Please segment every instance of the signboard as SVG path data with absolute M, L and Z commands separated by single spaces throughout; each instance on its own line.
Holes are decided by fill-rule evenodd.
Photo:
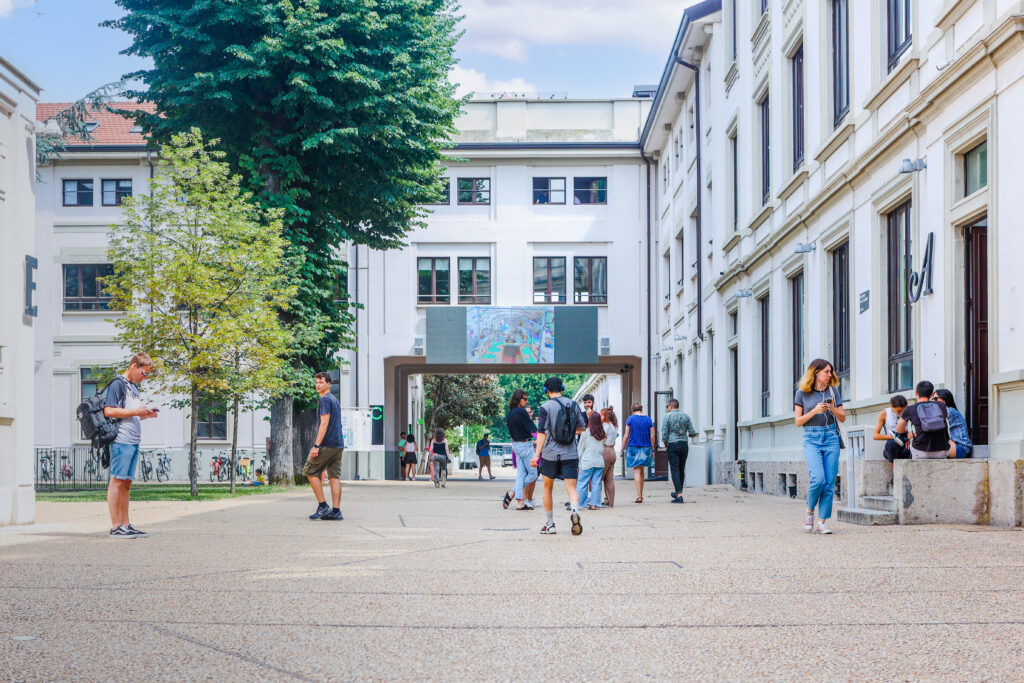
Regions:
M 554 306 L 538 307 L 470 307 L 467 311 L 467 362 L 474 364 L 530 364 L 554 362 Z
M 341 408 L 341 421 L 345 447 L 346 451 L 372 451 L 373 414 L 371 409 L 349 408 Z

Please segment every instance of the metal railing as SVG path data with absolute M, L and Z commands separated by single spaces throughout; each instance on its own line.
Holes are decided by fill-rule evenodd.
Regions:
M 64 448 L 35 448 L 35 487 L 37 491 L 69 491 L 106 488 L 109 480 L 109 470 L 102 467 L 98 456 L 93 455 L 89 447 L 68 447 Z

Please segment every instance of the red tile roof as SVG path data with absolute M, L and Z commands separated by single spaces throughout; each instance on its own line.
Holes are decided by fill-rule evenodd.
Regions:
M 140 133 L 130 132 L 134 124 L 133 120 L 105 110 L 90 109 L 85 121 L 94 121 L 100 124 L 92 133 L 91 145 L 146 145 L 146 137 Z M 37 103 L 36 108 L 36 118 L 40 121 L 44 121 L 74 104 L 65 101 L 64 103 Z M 156 110 L 152 103 L 116 102 L 109 105 L 114 108 L 132 109 L 136 108 L 151 112 Z M 80 138 L 75 137 L 65 140 L 68 145 L 81 145 L 86 144 Z

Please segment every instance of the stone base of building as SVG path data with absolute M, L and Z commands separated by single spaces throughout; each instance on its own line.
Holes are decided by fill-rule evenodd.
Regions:
M 756 493 L 802 499 L 806 498 L 809 479 L 806 463 L 802 461 L 746 461 L 745 466 L 746 491 Z M 715 462 L 715 483 L 730 484 L 737 488 L 742 488 L 740 463 L 736 461 Z M 846 493 L 843 480 L 846 469 L 845 458 L 841 457 L 836 484 L 836 505 L 846 503 Z
M 29 524 L 35 522 L 35 491 L 33 486 L 0 487 L 0 526 L 15 524 Z

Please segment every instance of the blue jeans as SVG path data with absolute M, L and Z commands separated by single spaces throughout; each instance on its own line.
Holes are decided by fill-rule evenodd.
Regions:
M 972 448 L 959 443 L 955 443 L 956 453 L 956 458 L 967 458 L 971 457 L 971 452 Z
M 134 477 L 139 457 L 139 444 L 123 444 L 115 442 L 109 445 L 110 459 L 110 477 L 114 479 L 127 480 L 132 481 Z
M 601 466 L 580 470 L 577 486 L 577 491 L 579 499 L 579 506 L 593 505 L 597 506 L 601 505 L 601 485 L 604 468 Z M 593 491 L 590 491 L 590 485 L 593 485 Z
M 515 500 L 524 500 L 524 492 L 525 486 L 536 481 L 538 477 L 538 471 L 536 467 L 529 466 L 535 453 L 533 442 L 513 442 L 512 448 L 516 461 L 516 475 L 514 493 Z
M 804 426 L 803 449 L 810 479 L 807 495 L 807 510 L 818 509 L 817 518 L 827 519 L 831 517 L 836 478 L 838 471 L 840 447 L 836 426 Z

